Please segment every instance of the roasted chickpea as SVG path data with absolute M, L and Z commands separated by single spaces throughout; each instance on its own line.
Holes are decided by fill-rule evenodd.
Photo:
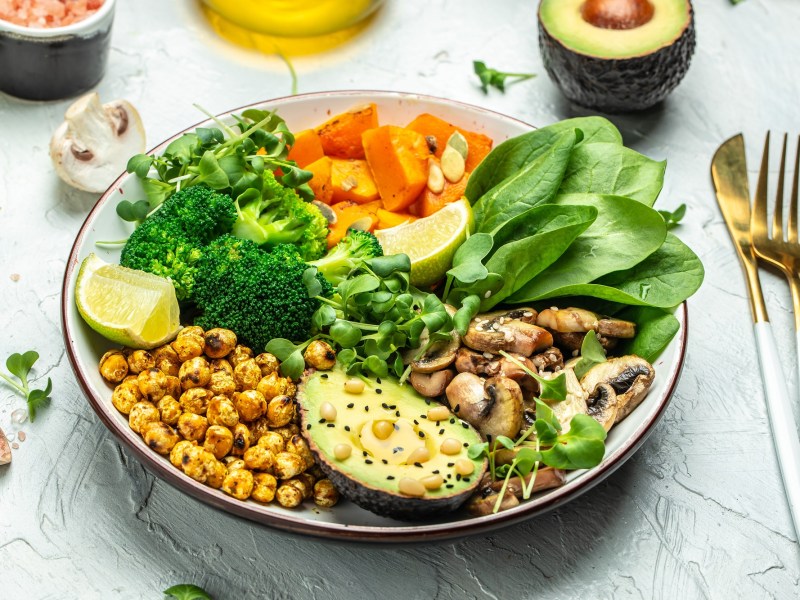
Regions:
M 286 387 L 285 379 L 280 376 L 278 372 L 274 372 L 261 378 L 256 388 L 265 398 L 268 401 L 275 397 L 283 394 Z
M 180 403 L 171 396 L 165 396 L 158 402 L 157 407 L 160 413 L 161 421 L 172 426 L 177 425 L 178 419 L 182 412 Z
M 201 415 L 206 414 L 208 405 L 212 397 L 212 393 L 208 390 L 204 388 L 192 388 L 182 393 L 179 400 L 183 411 Z
M 233 431 L 233 447 L 231 451 L 232 454 L 238 456 L 243 456 L 244 454 L 249 448 L 251 444 L 251 438 L 249 430 L 244 424 L 238 422 Z
M 230 455 L 223 458 L 223 462 L 229 472 L 240 469 L 246 468 L 245 462 L 241 458 L 237 458 Z
M 277 487 L 277 480 L 273 475 L 266 473 L 255 473 L 253 476 L 254 482 L 254 486 L 250 497 L 255 500 L 264 503 L 269 503 L 274 499 Z
M 144 370 L 139 373 L 137 379 L 137 383 L 144 398 L 154 403 L 159 401 L 166 394 L 167 382 L 167 376 L 160 369 L 154 368 Z
M 216 460 L 212 463 L 207 463 L 206 467 L 207 471 L 206 478 L 206 483 L 211 487 L 216 489 L 220 488 L 228 472 L 224 464 L 218 460 Z
M 197 447 L 196 443 L 188 440 L 181 440 L 175 444 L 170 452 L 170 461 L 176 468 L 183 469 L 184 457 L 188 455 L 188 448 Z
M 179 332 L 176 338 L 171 344 L 172 347 L 178 355 L 180 362 L 184 362 L 193 358 L 201 356 L 204 351 L 204 333 L 202 328 L 193 326 L 185 328 Z
M 161 418 L 158 410 L 151 402 L 141 401 L 133 405 L 129 414 L 129 424 L 132 430 L 141 434 L 145 425 L 151 422 L 158 422 Z
M 169 376 L 176 376 L 178 375 L 181 362 L 177 352 L 168 344 L 151 351 L 155 361 L 155 367 L 159 369 Z
M 268 433 L 270 430 L 267 418 L 265 416 L 247 424 L 249 429 L 251 433 L 251 438 L 254 443 L 257 443 L 261 437 Z
M 285 451 L 285 440 L 278 432 L 270 431 L 263 434 L 257 441 L 257 445 L 267 448 L 275 454 Z
M 215 328 L 205 332 L 205 353 L 210 358 L 223 358 L 233 351 L 237 343 L 237 338 L 235 333 L 231 330 L 219 328 Z
M 239 469 L 227 474 L 224 479 L 221 488 L 224 492 L 240 500 L 244 500 L 251 496 L 254 486 L 254 478 L 252 472 L 246 469 Z
M 211 452 L 217 459 L 221 459 L 229 453 L 233 444 L 233 433 L 226 427 L 218 425 L 212 425 L 207 429 L 203 446 L 205 450 Z
M 227 359 L 222 358 L 220 359 L 212 359 L 209 363 L 210 369 L 213 374 L 219 371 L 223 371 L 227 373 L 232 379 L 233 375 L 233 367 Z
M 304 471 L 305 467 L 302 457 L 288 452 L 281 452 L 275 455 L 274 473 L 276 477 L 282 480 L 291 478 Z
M 287 482 L 285 482 L 278 487 L 275 494 L 275 498 L 281 506 L 288 508 L 293 508 L 298 506 L 302 503 L 303 499 L 302 491 L 295 486 Z
M 286 484 L 291 485 L 295 487 L 301 492 L 303 499 L 310 498 L 313 494 L 313 480 L 309 485 L 308 481 L 300 478 L 301 472 L 298 476 L 282 482 L 282 484 Z
M 317 480 L 326 478 L 326 476 L 319 465 L 315 463 L 315 464 L 306 470 L 305 472 L 313 476 Z
M 321 479 L 314 484 L 313 493 L 314 502 L 319 506 L 328 508 L 337 504 L 339 499 L 339 494 L 332 482 L 328 479 Z
M 232 376 L 224 371 L 217 371 L 211 373 L 210 379 L 207 388 L 212 391 L 214 395 L 222 395 L 232 397 L 236 390 L 236 386 Z
M 208 362 L 204 357 L 200 356 L 189 359 L 181 365 L 179 373 L 179 378 L 183 389 L 186 390 L 199 387 L 205 387 L 210 381 L 211 373 Z
M 145 442 L 151 449 L 160 454 L 164 455 L 169 454 L 172 449 L 180 440 L 175 430 L 164 422 L 157 421 L 145 424 L 142 429 L 142 435 Z
M 235 427 L 239 422 L 239 416 L 233 403 L 228 397 L 219 395 L 211 398 L 208 404 L 206 415 L 211 425 L 222 425 L 231 428 Z
M 240 421 L 250 422 L 260 418 L 267 410 L 267 403 L 263 396 L 256 389 L 252 389 L 237 393 L 233 397 L 234 405 L 239 415 Z
M 202 483 L 206 483 L 209 474 L 214 474 L 217 470 L 216 464 L 218 463 L 217 459 L 211 453 L 198 446 L 194 446 L 184 450 L 183 465 L 183 471 L 190 477 Z M 220 464 L 223 468 L 225 466 Z
M 292 436 L 285 444 L 285 451 L 300 456 L 304 464 L 304 471 L 315 463 L 314 457 L 306 441 L 301 435 L 297 434 Z
M 152 355 L 147 350 L 135 350 L 127 356 L 129 372 L 133 374 L 137 374 L 141 372 L 155 367 L 155 361 Z
M 129 367 L 127 359 L 123 353 L 119 350 L 113 350 L 105 353 L 101 359 L 99 365 L 100 374 L 103 378 L 112 383 L 119 383 L 127 376 Z
M 244 453 L 243 458 L 246 465 L 249 469 L 263 471 L 268 471 L 272 469 L 275 461 L 275 455 L 266 447 L 255 445 L 257 446 L 252 446 Z
M 261 379 L 261 372 L 260 368 L 256 363 L 254 359 L 247 359 L 239 362 L 234 368 L 234 373 L 233 377 L 237 390 L 242 391 L 256 389 Z
M 303 354 L 304 359 L 307 365 L 319 370 L 330 370 L 336 365 L 336 353 L 328 343 L 322 340 L 313 340 L 306 348 Z
M 165 390 L 165 394 L 177 399 L 181 395 L 183 390 L 181 386 L 179 378 L 177 376 L 167 375 L 167 382 Z
M 300 433 L 300 430 L 298 426 L 294 424 L 290 424 L 283 427 L 277 427 L 271 430 L 279 434 L 283 437 L 285 441 L 288 441 L 292 436 Z
M 118 385 L 113 391 L 111 400 L 114 407 L 123 414 L 128 415 L 135 404 L 142 400 L 142 395 L 137 382 L 128 380 Z
M 123 379 L 122 383 L 131 382 L 132 382 L 138 386 L 138 374 L 129 374 Z
M 258 355 L 254 359 L 261 369 L 262 378 L 272 373 L 277 372 L 280 366 L 280 361 L 272 354 L 264 352 Z
M 234 369 L 240 362 L 253 358 L 253 352 L 250 348 L 240 344 L 237 344 L 234 348 L 232 352 L 226 357 Z
M 286 395 L 279 395 L 271 399 L 267 407 L 267 416 L 270 427 L 282 427 L 289 424 L 294 416 L 295 412 L 295 408 L 294 401 Z
M 198 441 L 202 440 L 208 427 L 208 420 L 203 416 L 189 412 L 184 412 L 179 416 L 177 426 L 180 433 L 185 439 L 189 440 Z

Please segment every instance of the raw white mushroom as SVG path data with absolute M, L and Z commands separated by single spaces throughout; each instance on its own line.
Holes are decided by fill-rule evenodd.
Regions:
M 10 464 L 12 458 L 11 451 L 8 441 L 5 435 L 0 428 L 0 465 Z
M 129 158 L 145 151 L 145 132 L 139 115 L 135 107 L 125 100 L 116 100 L 102 105 L 98 93 L 90 93 L 76 100 L 66 111 L 65 120 L 54 133 L 50 145 L 50 154 L 57 173 L 67 184 L 85 191 L 100 193 L 107 189 L 120 174 L 124 172 Z

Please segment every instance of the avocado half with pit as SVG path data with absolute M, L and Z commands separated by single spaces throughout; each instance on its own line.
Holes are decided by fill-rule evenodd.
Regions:
M 582 106 L 611 113 L 646 109 L 663 100 L 680 82 L 688 70 L 695 45 L 695 31 L 692 5 L 689 0 L 541 0 L 538 14 L 540 51 L 547 72 L 568 99 Z
M 477 431 L 436 402 L 421 396 L 409 385 L 400 385 L 395 379 L 368 380 L 360 393 L 347 393 L 345 384 L 352 378 L 338 367 L 330 372 L 312 371 L 305 374 L 298 387 L 297 399 L 300 410 L 302 431 L 322 470 L 344 497 L 379 515 L 406 520 L 418 520 L 456 510 L 474 493 L 487 468 L 485 459 L 469 459 L 467 452 L 469 445 L 483 441 Z

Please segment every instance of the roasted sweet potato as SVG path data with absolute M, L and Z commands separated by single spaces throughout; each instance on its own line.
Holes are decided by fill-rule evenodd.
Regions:
M 348 228 L 356 222 L 364 219 L 367 226 L 361 226 L 360 229 L 365 229 L 373 232 L 378 222 L 377 211 L 381 206 L 381 201 L 375 201 L 360 205 L 351 201 L 345 201 L 333 205 L 331 207 L 336 215 L 336 222 L 331 224 L 327 240 L 328 247 L 331 248 L 343 238 L 346 233 Z
M 309 182 L 309 185 L 313 191 L 317 200 L 327 204 L 331 204 L 333 197 L 333 187 L 331 181 L 331 159 L 328 157 L 323 157 L 303 167 L 314 174 L 312 178 Z
M 379 194 L 371 172 L 365 160 L 359 159 L 347 159 L 331 158 L 331 183 L 333 191 L 333 203 L 349 200 L 362 204 L 378 199 Z
M 457 201 L 463 197 L 466 187 L 469 175 L 467 174 L 456 183 L 452 183 L 445 179 L 443 191 L 439 193 L 434 193 L 426 186 L 415 202 L 409 209 L 410 213 L 419 217 L 426 217 L 433 214 L 442 208 L 447 204 Z
M 324 156 L 323 148 L 318 134 L 313 129 L 306 129 L 295 134 L 295 140 L 291 147 L 287 157 L 290 160 L 294 160 L 300 168 L 304 168 Z
M 365 106 L 358 107 L 333 117 L 315 129 L 319 137 L 325 155 L 339 158 L 364 159 L 365 153 L 362 144 L 362 135 L 365 131 L 378 127 L 378 119 L 377 106 L 372 103 Z
M 492 140 L 485 135 L 464 129 L 451 124 L 437 117 L 427 113 L 422 113 L 405 127 L 426 136 L 433 136 L 436 141 L 436 157 L 440 158 L 448 139 L 454 131 L 458 131 L 466 138 L 468 145 L 468 152 L 466 160 L 466 171 L 471 172 L 479 164 L 492 148 Z
M 402 212 L 415 200 L 425 186 L 428 176 L 428 159 L 430 151 L 423 135 L 411 130 L 389 125 L 369 130 L 363 133 L 363 143 L 367 162 L 371 170 L 385 209 L 395 212 Z
M 393 212 L 383 209 L 377 209 L 377 215 L 378 221 L 376 229 L 386 229 L 414 221 L 417 217 L 408 213 L 399 213 Z

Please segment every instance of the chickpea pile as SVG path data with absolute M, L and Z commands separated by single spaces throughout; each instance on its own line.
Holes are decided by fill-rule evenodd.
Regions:
M 153 451 L 168 456 L 172 464 L 190 477 L 241 500 L 252 499 L 265 504 L 275 500 L 283 507 L 296 507 L 310 497 L 321 507 L 331 507 L 338 502 L 338 492 L 315 463 L 313 455 L 300 432 L 294 398 L 296 385 L 278 373 L 279 362 L 275 356 L 265 353 L 254 356 L 252 350 L 238 343 L 234 332 L 223 329 L 204 330 L 196 325 L 181 330 L 174 341 L 151 351 L 124 349 L 107 351 L 101 359 L 99 367 L 102 377 L 116 386 L 112 395 L 112 405 L 128 417 L 130 426 Z M 316 341 L 308 346 L 304 355 L 308 365 L 320 369 L 331 369 L 336 355 L 326 342 Z

